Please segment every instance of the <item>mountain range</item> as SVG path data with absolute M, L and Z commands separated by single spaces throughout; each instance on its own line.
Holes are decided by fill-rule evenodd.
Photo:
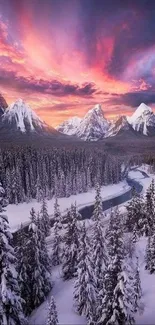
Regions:
M 16 136 L 35 136 L 61 139 L 77 139 L 87 141 L 95 141 L 115 137 L 143 136 L 147 137 L 155 135 L 155 116 L 151 108 L 143 103 L 136 109 L 132 116 L 119 116 L 113 121 L 106 119 L 100 103 L 96 105 L 88 111 L 86 115 L 82 118 L 76 116 L 62 123 L 55 129 L 48 125 L 38 117 L 36 113 L 21 99 L 20 99 L 8 106 L 4 98 L 0 94 L 0 138 Z
M 155 116 L 151 108 L 143 103 L 135 110 L 132 116 L 128 117 L 129 116 L 119 116 L 112 122 L 106 119 L 103 112 L 102 108 L 100 104 L 95 105 L 95 107 L 89 110 L 87 114 L 83 118 L 76 121 L 77 117 L 69 120 L 65 121 L 56 128 L 58 131 L 70 135 L 69 130 L 72 130 L 72 134 L 86 141 L 95 141 L 106 138 L 117 136 L 133 135 L 134 136 L 138 135 L 151 136 L 155 135 Z M 74 123 L 71 122 L 74 121 Z

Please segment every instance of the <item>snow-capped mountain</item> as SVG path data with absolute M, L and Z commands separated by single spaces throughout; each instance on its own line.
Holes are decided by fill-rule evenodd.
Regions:
M 75 135 L 80 124 L 82 119 L 76 116 L 74 117 L 73 117 L 65 121 L 58 126 L 56 127 L 56 131 L 57 130 L 62 133 L 64 134 L 71 135 Z
M 52 132 L 57 133 L 56 129 L 51 128 L 37 116 L 37 115 L 22 99 L 18 99 L 17 101 L 8 106 L 1 118 L 1 120 L 0 129 L 12 131 L 18 131 L 24 134 L 31 133 L 36 133 L 40 134 L 49 132 L 54 131 Z
M 106 132 L 109 126 L 109 122 L 105 119 L 101 106 L 102 105 L 97 104 L 95 107 L 88 111 L 88 112 L 84 117 L 81 122 L 77 130 L 76 135 L 82 139 L 86 141 L 95 141 L 101 138 Z
M 118 116 L 114 122 L 113 120 L 113 122 L 109 127 L 108 131 L 106 132 L 105 137 L 110 137 L 115 136 L 123 131 L 128 131 L 130 129 L 130 125 L 127 120 L 127 117 L 125 116 L 119 116 L 119 118 Z
M 80 138 L 86 141 L 95 141 L 102 137 L 106 132 L 109 126 L 109 122 L 105 119 L 101 106 L 102 105 L 97 104 L 95 107 L 88 111 L 88 112 L 82 119 L 75 117 L 68 120 L 63 123 L 57 127 L 57 130 L 65 134 L 71 135 L 75 135 Z
M 0 93 L 0 117 L 3 115 L 5 110 L 8 106 L 6 101 L 2 95 Z
M 131 117 L 128 117 L 127 120 L 134 130 L 144 135 L 154 135 L 155 133 L 155 116 L 151 108 L 143 103 L 136 109 L 136 110 Z

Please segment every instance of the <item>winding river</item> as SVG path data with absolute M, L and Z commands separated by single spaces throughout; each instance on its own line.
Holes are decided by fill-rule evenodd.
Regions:
M 138 194 L 142 192 L 143 186 L 137 181 L 128 177 L 127 178 L 126 180 L 130 188 L 127 192 L 124 193 L 109 199 L 103 201 L 102 203 L 103 211 L 105 211 L 113 207 L 117 206 L 126 202 L 131 199 L 132 195 L 132 188 L 134 187 Z M 80 209 L 79 208 L 79 212 L 82 216 L 83 221 L 84 220 L 86 219 L 90 219 L 93 213 L 94 205 L 92 204 L 93 205 L 86 206 Z M 145 172 L 135 169 L 138 171 L 142 174 L 144 178 L 147 178 L 148 176 Z M 13 236 L 16 241 L 17 231 L 13 233 Z M 27 233 L 28 226 L 27 224 L 24 228 Z M 51 221 L 51 225 L 52 227 L 54 222 L 52 219 Z M 131 169 L 134 170 L 134 169 L 135 168 Z

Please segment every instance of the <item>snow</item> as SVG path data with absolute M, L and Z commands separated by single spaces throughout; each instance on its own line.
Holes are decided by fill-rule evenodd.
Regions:
M 105 136 L 105 138 L 109 137 L 113 137 L 113 136 L 117 135 L 120 130 L 127 130 L 128 128 L 128 122 L 126 116 L 119 116 L 118 118 L 113 121 L 109 127 L 109 128 L 106 133 Z
M 155 180 L 155 175 L 148 173 L 147 168 L 146 170 L 146 166 L 144 170 L 144 166 L 140 167 L 138 167 L 138 169 L 133 170 L 129 172 L 129 176 L 130 178 L 135 180 L 140 183 L 143 187 L 142 194 L 146 194 L 145 193 L 147 189 L 151 183 L 153 177 Z M 141 172 L 139 171 L 144 171 L 150 176 L 148 177 L 143 176 Z
M 149 127 L 155 128 L 155 116 L 151 108 L 145 104 L 141 103 L 132 116 L 128 117 L 124 116 L 119 117 L 112 123 L 105 118 L 100 104 L 96 104 L 93 108 L 89 110 L 85 116 L 81 119 L 76 116 L 66 121 L 65 121 L 56 128 L 59 131 L 65 134 L 71 135 L 75 135 L 79 137 L 84 140 L 95 141 L 103 137 L 108 137 L 115 136 L 121 129 L 128 130 L 130 124 L 134 130 L 139 132 L 140 131 L 145 135 L 149 135 Z
M 100 137 L 104 135 L 107 130 L 109 126 L 109 122 L 104 118 L 104 116 L 101 105 L 100 104 L 96 104 L 93 108 L 89 110 L 85 116 L 81 119 L 78 117 L 74 117 L 66 121 L 65 121 L 56 128 L 59 131 L 65 134 L 71 135 L 75 135 L 79 137 L 84 140 L 88 140 L 95 141 L 99 139 Z
M 6 208 L 6 214 L 7 214 L 10 225 L 11 230 L 12 232 L 18 229 L 22 223 L 24 224 L 29 222 L 30 212 L 30 211 L 32 207 L 37 211 L 41 210 L 40 209 L 41 203 L 37 202 L 37 200 L 32 200 L 31 202 L 27 203 L 26 202 L 18 204 L 19 205 L 13 204 L 9 204 Z M 81 208 L 85 206 L 92 205 L 94 201 L 95 197 L 95 189 L 91 189 L 90 191 L 86 193 L 82 193 L 75 195 L 71 195 L 70 197 L 66 198 L 59 198 L 58 200 L 60 207 L 60 209 L 61 213 L 65 212 L 67 208 L 68 208 L 72 205 L 71 204 L 76 202 L 78 208 Z M 105 200 L 117 196 L 124 193 L 128 191 L 130 187 L 128 185 L 126 181 L 125 180 L 121 182 L 120 183 L 106 186 L 102 186 L 101 191 L 101 195 L 104 201 Z M 52 199 L 47 201 L 48 209 L 50 215 L 52 215 L 54 210 L 54 204 L 55 200 L 54 198 Z
M 75 324 L 86 325 L 86 321 L 85 317 L 79 316 L 75 311 L 73 299 L 74 283 L 74 279 L 67 281 L 63 281 L 61 274 L 61 267 L 52 268 L 52 275 L 53 287 L 46 301 L 40 305 L 37 309 L 35 309 L 29 318 L 29 325 L 46 325 L 48 306 L 52 294 L 54 296 L 58 313 L 59 324 L 77 325 Z M 135 316 L 136 320 L 136 325 L 140 325 L 144 324 L 149 325 L 153 325 L 155 318 L 155 310 L 154 306 L 155 296 L 155 274 L 150 275 L 145 269 L 145 260 L 144 262 L 146 243 L 147 241 L 145 237 L 141 237 L 139 241 L 136 245 L 135 257 L 137 256 L 139 260 L 140 274 L 143 294 L 141 304 L 142 307 L 141 312 L 137 312 Z M 7 215 L 9 211 L 9 219 L 14 229 L 17 227 L 24 215 L 26 221 L 31 207 L 40 208 L 40 204 L 35 201 L 27 204 L 11 205 L 8 206 Z M 94 200 L 95 191 L 92 190 L 88 193 L 82 193 L 75 196 L 71 196 L 70 198 L 65 198 L 59 199 L 60 208 L 63 212 L 73 202 L 77 201 L 78 206 L 90 203 Z M 143 165 L 140 167 L 136 167 L 128 173 L 130 177 L 140 182 L 143 186 L 143 193 L 144 193 L 155 175 L 149 174 L 148 178 L 142 175 L 141 171 L 148 173 L 149 169 L 148 165 Z M 102 198 L 107 199 L 107 197 L 117 195 L 127 190 L 128 186 L 126 182 L 122 182 L 116 185 L 111 185 L 102 187 Z M 52 245 L 53 232 L 51 232 L 51 236 L 47 240 L 50 255 L 52 251 Z M 91 233 L 91 229 L 92 221 L 87 219 L 86 225 L 89 230 L 90 235 Z M 52 214 L 54 200 L 48 201 L 48 206 L 51 210 L 50 211 Z M 108 217 L 108 216 L 106 216 L 104 224 L 106 228 Z M 17 221 L 13 220 L 17 218 Z
M 56 307 L 58 312 L 58 316 L 59 324 L 65 324 L 69 325 L 73 324 L 84 325 L 86 324 L 86 321 L 84 317 L 80 316 L 75 312 L 73 304 L 74 279 L 73 279 L 69 281 L 63 281 L 62 277 L 61 276 L 61 271 L 60 267 L 55 267 L 53 270 L 52 277 L 52 281 L 53 279 L 54 286 L 46 301 L 37 308 L 31 315 L 29 322 L 30 325 L 46 325 L 47 314 L 48 310 L 48 302 L 49 304 L 51 293 L 54 297 L 56 302 Z
M 69 135 L 75 135 L 78 127 L 79 127 L 80 124 L 82 119 L 76 116 L 74 117 L 73 117 L 65 121 L 55 128 L 62 133 Z
M 129 123 L 133 128 L 134 130 L 139 131 L 142 129 L 142 133 L 145 135 L 148 135 L 148 127 L 150 126 L 154 126 L 155 128 L 155 116 L 153 113 L 152 109 L 148 106 L 143 103 L 136 109 L 132 116 L 127 118 Z
M 61 275 L 61 267 L 57 267 L 53 269 L 52 279 L 54 283 L 54 286 L 46 302 L 45 302 L 38 308 L 34 311 L 30 317 L 29 321 L 30 325 L 34 324 L 39 325 L 46 325 L 47 306 L 47 302 L 50 298 L 51 293 L 55 299 L 58 312 L 59 324 L 73 324 L 71 325 L 81 324 L 86 325 L 86 319 L 76 314 L 73 301 L 74 279 L 69 281 L 63 281 Z M 140 309 L 135 315 L 136 325 L 153 325 L 155 318 L 155 310 L 154 306 L 155 296 L 155 274 L 150 275 L 145 269 L 145 251 L 147 240 L 145 237 L 141 237 L 139 241 L 136 245 L 134 256 L 138 257 L 139 263 L 141 282 L 143 295 L 141 300 Z M 145 178 L 140 171 L 144 171 L 147 172 L 147 166 L 145 165 L 133 170 L 129 173 L 131 177 L 142 183 L 144 187 L 144 193 L 151 182 L 153 175 L 148 175 L 151 177 Z M 89 233 L 91 236 L 91 227 L 92 223 L 89 219 L 87 223 L 87 228 L 89 228 Z M 49 252 L 53 251 L 51 245 L 52 241 L 48 240 L 49 248 Z M 108 216 L 106 216 L 104 224 L 106 228 L 108 217 Z M 54 235 L 51 232 L 51 236 L 49 239 Z
M 143 103 L 142 102 L 130 118 L 130 121 L 134 122 L 135 121 L 140 117 L 143 115 L 150 113 L 152 113 L 152 109 L 150 107 Z
M 101 105 L 100 104 L 96 104 L 94 108 L 90 109 L 87 114 L 86 114 L 82 120 L 78 129 L 76 135 L 86 141 L 87 140 L 95 141 L 105 134 L 109 126 L 109 122 L 104 118 L 104 116 Z
M 22 132 L 24 133 L 26 132 L 26 124 L 30 125 L 29 126 L 31 131 L 34 131 L 35 127 L 34 128 L 34 123 L 38 125 L 39 127 L 43 128 L 45 125 L 45 123 L 36 115 L 34 111 L 32 111 L 30 107 L 21 99 L 18 99 L 18 100 L 10 105 L 5 111 L 3 118 L 4 121 L 7 120 L 10 122 L 15 121 L 17 128 L 18 129 Z

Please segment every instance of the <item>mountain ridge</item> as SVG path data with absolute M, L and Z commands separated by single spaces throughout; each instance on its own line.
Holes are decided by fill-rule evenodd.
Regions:
M 95 107 L 91 108 L 81 120 L 80 127 L 75 130 L 74 134 L 78 137 L 86 141 L 96 141 L 100 139 L 111 137 L 127 133 L 132 133 L 133 136 L 137 134 L 141 135 L 150 136 L 155 135 L 155 116 L 151 108 L 142 102 L 135 111 L 130 117 L 124 115 L 120 116 L 111 122 L 104 117 L 104 113 L 100 104 L 95 105 Z M 101 120 L 101 124 L 105 124 L 103 128 L 104 129 L 100 128 L 100 122 L 96 121 L 95 117 L 98 112 Z M 92 117 L 88 119 L 86 126 L 85 122 L 90 115 Z M 65 120 L 63 123 L 65 128 Z M 63 128 L 62 130 L 59 132 L 63 132 Z M 102 122 L 104 118 L 104 123 Z M 94 125 L 95 121 L 97 123 Z M 81 130 L 83 125 L 83 130 Z M 87 131 L 89 127 L 89 132 Z M 59 130 L 59 126 L 57 129 Z

